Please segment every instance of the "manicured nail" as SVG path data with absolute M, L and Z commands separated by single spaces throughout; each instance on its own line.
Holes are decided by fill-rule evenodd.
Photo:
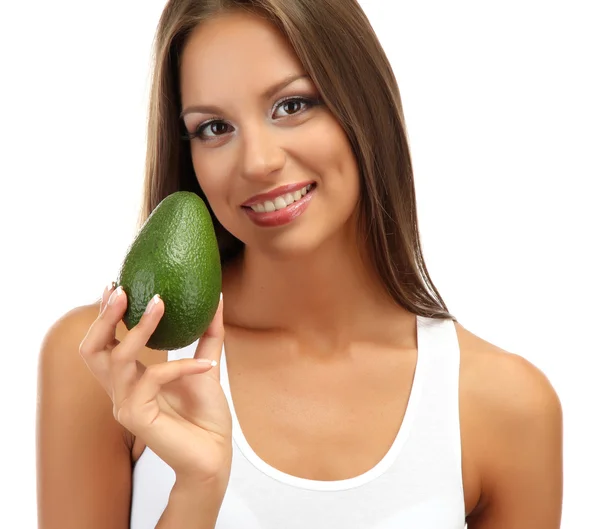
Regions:
M 219 301 L 221 302 L 223 299 L 223 295 L 221 291 Z
M 119 295 L 120 296 L 123 292 L 123 290 L 121 286 L 119 286 L 111 295 L 108 301 L 108 305 L 113 305 Z
M 214 367 L 217 365 L 217 361 L 216 360 L 212 360 L 201 358 L 196 360 L 198 363 L 206 365 L 210 365 L 210 366 Z
M 148 304 L 145 311 L 145 314 L 149 314 L 158 303 L 161 298 L 160 298 L 159 294 L 155 294 Z
M 109 292 L 110 292 L 115 288 L 116 284 L 113 280 L 112 282 L 107 285 L 106 287 L 106 291 Z

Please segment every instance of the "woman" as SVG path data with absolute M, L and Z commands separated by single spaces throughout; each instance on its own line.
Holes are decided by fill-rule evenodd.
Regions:
M 141 323 L 128 333 L 121 322 L 128 294 L 111 284 L 98 304 L 73 309 L 48 331 L 41 353 L 38 446 L 39 519 L 41 528 L 315 528 L 462 528 L 467 520 L 470 529 L 559 528 L 562 490 L 561 406 L 552 387 L 537 367 L 471 334 L 452 317 L 430 279 L 420 249 L 412 170 L 398 90 L 391 68 L 363 12 L 355 0 L 172 0 L 167 4 L 159 24 L 150 110 L 144 219 L 163 198 L 177 190 L 194 190 L 209 204 L 218 234 L 223 264 L 222 300 L 211 326 L 199 342 L 178 351 L 153 351 L 144 346 L 166 309 L 158 291 Z

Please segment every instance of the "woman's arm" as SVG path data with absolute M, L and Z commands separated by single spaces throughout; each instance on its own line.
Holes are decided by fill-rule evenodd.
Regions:
M 207 373 L 216 362 L 223 345 L 222 304 L 200 341 L 193 359 L 165 362 L 164 353 L 143 347 L 165 310 L 157 303 L 130 332 L 122 325 L 122 316 L 126 308 L 125 296 L 113 296 L 115 303 L 108 306 L 108 290 L 103 293 L 101 305 L 76 309 L 61 319 L 48 331 L 41 348 L 38 385 L 38 516 L 40 529 L 125 529 L 129 527 L 130 515 L 133 432 L 141 431 L 152 450 L 176 471 L 176 480 L 166 508 L 158 524 L 157 529 L 213 529 L 228 482 L 231 457 L 231 418 L 226 399 L 219 382 L 218 370 Z
M 98 306 L 89 306 L 76 309 L 59 320 L 48 332 L 42 344 L 39 360 L 37 422 L 38 529 L 128 529 L 131 493 L 131 438 L 113 416 L 111 400 L 84 363 L 79 353 L 79 346 L 98 313 Z
M 563 475 L 562 440 L 562 412 L 559 398 L 547 378 L 534 366 L 520 356 L 496 351 L 480 351 L 471 360 L 463 378 L 466 397 L 464 406 L 469 436 L 473 441 L 481 482 L 482 493 L 479 504 L 467 519 L 469 529 L 559 529 L 561 520 Z

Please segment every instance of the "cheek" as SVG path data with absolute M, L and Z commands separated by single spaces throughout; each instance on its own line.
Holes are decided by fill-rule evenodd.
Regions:
M 192 160 L 196 178 L 211 208 L 219 220 L 225 220 L 227 213 L 227 201 L 232 169 L 228 165 L 228 158 L 220 155 L 216 152 L 197 149 L 192 154 Z
M 354 202 L 358 198 L 359 186 L 359 178 L 357 162 L 349 142 L 343 130 L 336 124 L 330 125 L 327 129 L 320 132 L 316 137 L 321 138 L 327 138 L 327 141 L 315 142 L 311 150 L 310 158 L 314 165 L 314 169 L 323 179 L 324 192 L 337 195 L 337 200 L 344 202 Z

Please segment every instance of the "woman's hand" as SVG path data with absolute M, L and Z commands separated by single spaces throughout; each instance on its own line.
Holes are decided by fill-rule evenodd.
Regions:
M 220 482 L 228 479 L 231 462 L 231 416 L 228 404 L 220 384 L 219 370 L 216 366 L 221 354 L 224 336 L 222 299 L 211 324 L 200 340 L 193 358 L 164 362 L 146 368 L 136 359 L 164 314 L 165 306 L 159 295 L 153 298 L 139 323 L 127 333 L 123 341 L 116 340 L 116 328 L 127 308 L 127 296 L 123 289 L 110 287 L 104 291 L 99 314 L 80 345 L 80 353 L 91 371 L 112 399 L 115 419 L 141 440 L 174 470 L 178 480 L 200 484 L 216 480 Z

